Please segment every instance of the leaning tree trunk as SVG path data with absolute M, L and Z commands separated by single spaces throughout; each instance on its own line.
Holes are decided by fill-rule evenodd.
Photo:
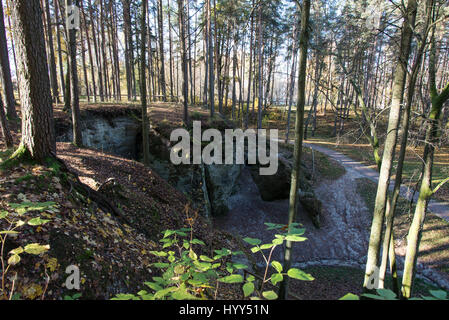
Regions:
M 15 108 L 15 101 L 11 76 L 10 66 L 7 45 L 6 32 L 4 22 L 3 6 L 0 2 L 0 60 L 2 71 L 2 77 L 4 89 L 5 91 L 7 115 L 11 120 L 17 118 L 17 114 Z
M 401 109 L 404 98 L 404 91 L 406 80 L 408 60 L 411 49 L 411 43 L 417 10 L 417 4 L 416 0 L 410 0 L 408 3 L 407 12 L 404 21 L 402 30 L 401 45 L 398 64 L 395 73 L 393 83 L 393 95 L 390 112 L 386 139 L 384 149 L 375 204 L 368 250 L 364 284 L 363 287 L 367 290 L 372 277 L 378 265 L 380 252 L 382 229 L 387 203 L 387 198 L 391 172 L 393 165 L 395 151 L 397 140 Z
M 22 114 L 22 135 L 21 144 L 15 155 L 16 157 L 27 152 L 33 158 L 38 161 L 42 161 L 56 153 L 56 144 L 53 119 L 52 101 L 49 77 L 42 20 L 42 14 L 39 0 L 16 0 L 11 2 L 12 16 L 14 27 L 14 35 L 17 48 L 18 58 L 18 77 L 21 96 L 20 95 Z
M 393 289 L 399 297 L 400 293 L 397 271 L 396 258 L 394 244 L 394 236 L 393 232 L 394 218 L 395 213 L 400 193 L 404 163 L 407 148 L 411 111 L 416 84 L 421 63 L 427 43 L 428 33 L 428 28 L 431 22 L 432 16 L 432 5 L 427 5 L 427 17 L 423 29 L 422 39 L 416 54 L 415 61 L 412 67 L 408 82 L 407 101 L 402 121 L 402 133 L 400 150 L 397 165 L 394 188 L 393 194 L 390 205 L 386 213 L 385 231 L 382 249 L 382 257 L 380 269 L 379 282 L 380 287 L 383 288 L 385 279 L 388 260 L 390 261 L 390 270 L 393 280 Z M 429 0 L 427 4 L 432 4 L 433 0 Z
M 291 227 L 295 219 L 297 203 L 297 197 L 301 165 L 303 137 L 304 118 L 305 96 L 307 61 L 309 38 L 310 0 L 304 0 L 301 12 L 301 26 L 299 67 L 298 92 L 297 112 L 295 124 L 295 136 L 294 161 L 291 178 L 291 184 L 289 200 L 288 221 L 289 229 Z M 287 240 L 285 249 L 283 270 L 289 270 L 292 263 L 292 242 Z M 280 299 L 287 299 L 289 286 L 289 278 L 285 277 L 280 287 L 279 294 Z
M 429 116 L 427 120 L 427 124 L 424 153 L 423 158 L 423 174 L 418 201 L 417 202 L 412 222 L 407 239 L 407 248 L 404 266 L 404 271 L 402 285 L 402 294 L 404 298 L 410 298 L 412 293 L 414 278 L 416 270 L 417 259 L 428 203 L 432 195 L 437 191 L 441 184 L 434 190 L 432 190 L 432 173 L 434 153 L 439 134 L 439 122 L 441 117 L 444 104 L 449 98 L 449 81 L 441 93 L 439 93 L 436 84 L 436 53 L 435 36 L 433 32 L 431 43 L 432 45 L 429 60 L 429 72 L 430 94 L 432 104 Z

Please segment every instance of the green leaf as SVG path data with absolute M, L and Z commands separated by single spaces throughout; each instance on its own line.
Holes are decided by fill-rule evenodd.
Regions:
M 248 238 L 244 238 L 243 240 L 248 243 L 254 246 L 256 246 L 260 244 L 261 242 L 261 240 L 253 238 L 246 237 Z
M 19 255 L 17 254 L 13 254 L 8 260 L 8 264 L 13 265 L 15 265 L 19 263 L 21 259 Z
M 132 300 L 136 297 L 132 294 L 117 294 L 115 298 L 111 299 L 114 300 L 123 300 L 121 301 L 128 300 Z M 63 299 L 68 300 L 75 300 L 71 297 L 67 296 Z M 67 297 L 71 299 L 66 299 Z
M 205 246 L 205 243 L 202 241 L 197 239 L 193 239 L 191 242 L 191 244 L 193 244 Z
M 272 284 L 275 285 L 280 282 L 283 281 L 283 275 L 280 273 L 276 273 L 272 275 L 271 280 Z
M 294 268 L 293 268 L 289 270 L 288 271 L 287 273 L 290 278 L 292 278 L 304 281 L 312 281 L 314 280 L 313 276 L 301 270 Z
M 247 269 L 248 267 L 249 266 L 242 264 L 237 263 L 233 264 L 233 267 L 238 270 Z
M 397 296 L 392 290 L 386 289 L 377 289 L 376 291 L 380 296 L 385 297 L 386 300 L 396 300 Z
M 36 255 L 42 254 L 42 253 L 47 251 L 51 248 L 50 247 L 49 245 L 43 245 L 36 243 L 32 243 L 34 244 L 27 244 L 29 245 L 25 246 L 24 251 L 29 254 Z
M 287 235 L 286 238 L 287 241 L 298 242 L 302 242 L 307 240 L 307 238 L 296 235 Z
M 169 287 L 164 289 L 163 289 L 156 292 L 154 296 L 154 299 L 161 299 L 163 298 L 172 292 L 176 291 L 177 289 L 177 287 Z
M 168 254 L 166 252 L 160 251 L 150 251 L 149 253 L 158 257 L 166 257 Z
M 260 247 L 261 250 L 265 250 L 273 248 L 275 245 L 276 244 L 271 243 L 269 244 L 265 244 L 261 246 Z
M 256 253 L 262 250 L 261 249 L 260 247 L 254 247 L 252 248 L 251 249 L 252 254 L 253 253 Z
M 283 244 L 284 240 L 285 239 L 278 238 L 276 240 L 275 238 L 272 242 L 273 244 L 278 246 Z
M 280 229 L 286 226 L 281 224 L 265 223 L 266 226 L 268 231 L 273 230 Z
M 83 295 L 81 293 L 77 293 L 72 296 L 72 297 L 74 300 L 78 299 Z
M 200 258 L 200 260 L 207 262 L 214 262 L 215 260 L 208 257 L 204 255 L 201 255 Z
M 6 218 L 9 214 L 9 212 L 5 211 L 1 211 L 0 214 L 0 219 L 2 219 Z
M 27 224 L 32 226 L 36 226 L 43 225 L 51 221 L 46 219 L 42 219 L 39 217 L 36 218 L 34 218 L 28 221 Z
M 24 249 L 21 247 L 19 247 L 10 251 L 10 254 L 16 255 L 20 254 L 24 252 Z
M 193 260 L 198 260 L 198 256 L 196 254 L 193 250 L 190 250 L 189 255 L 189 257 Z
M 151 289 L 155 291 L 158 291 L 163 289 L 160 285 L 154 282 L 144 282 L 146 283 L 143 283 Z
M 167 268 L 170 266 L 168 263 L 153 263 L 153 266 L 160 269 Z
M 267 291 L 262 293 L 263 297 L 267 299 L 268 300 L 275 300 L 279 297 L 278 296 L 274 291 Z
M 350 293 L 347 294 L 338 300 L 360 300 L 360 299 L 357 295 Z
M 447 292 L 446 292 L 442 290 L 429 290 L 429 293 L 433 296 L 440 300 L 446 300 L 447 298 Z
M 282 264 L 277 261 L 272 261 L 272 263 L 271 263 L 273 267 L 274 268 L 275 268 L 278 273 L 281 273 L 283 269 Z
M 172 294 L 173 299 L 178 300 L 198 300 L 200 299 L 193 295 L 188 292 L 184 285 Z
M 213 258 L 218 259 L 225 256 L 231 255 L 233 253 L 228 249 L 224 248 L 220 250 L 216 250 L 214 251 L 218 256 L 218 258 L 214 258 L 216 257 Z
M 227 276 L 217 280 L 219 281 L 219 282 L 231 284 L 234 283 L 242 283 L 244 280 L 242 275 L 236 274 L 232 274 L 234 275 Z
M 254 292 L 255 288 L 255 287 L 254 283 L 250 282 L 248 282 L 243 285 L 244 298 L 249 296 Z
M 368 294 L 369 293 L 365 294 L 362 294 L 361 296 L 377 300 L 386 300 L 385 297 L 373 294 Z
M 172 235 L 176 233 L 175 231 L 171 230 L 166 230 L 164 233 L 164 238 L 170 237 Z
M 255 281 L 255 277 L 252 275 L 248 275 L 246 280 L 249 282 L 251 282 Z

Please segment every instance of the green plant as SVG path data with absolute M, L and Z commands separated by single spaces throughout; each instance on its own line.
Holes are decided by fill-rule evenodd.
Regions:
M 6 287 L 6 283 L 7 275 L 11 267 L 17 265 L 21 260 L 21 255 L 25 253 L 33 255 L 39 255 L 49 250 L 49 245 L 44 245 L 36 243 L 33 243 L 18 247 L 10 251 L 8 260 L 5 256 L 5 245 L 9 237 L 16 237 L 25 226 L 38 227 L 49 222 L 50 220 L 39 217 L 27 217 L 26 214 L 30 212 L 41 212 L 55 210 L 55 202 L 34 203 L 25 201 L 19 204 L 10 203 L 11 212 L 5 210 L 0 212 L 0 219 L 1 225 L 6 225 L 6 228 L 0 228 L 0 260 L 2 269 L 1 278 L 1 286 L 0 299 L 7 299 L 11 300 L 15 297 L 14 292 L 14 279 L 9 293 Z
M 228 256 L 242 254 L 241 252 L 232 252 L 228 249 L 214 250 L 215 255 L 211 257 L 204 255 L 198 256 L 194 249 L 198 246 L 205 246 L 204 242 L 198 239 L 193 238 L 192 228 L 184 228 L 177 230 L 166 230 L 161 241 L 163 245 L 163 249 L 168 248 L 173 248 L 173 250 L 163 251 L 153 251 L 152 254 L 164 260 L 153 264 L 153 266 L 161 271 L 162 275 L 159 277 L 153 277 L 152 282 L 145 282 L 146 286 L 153 292 L 151 293 L 146 290 L 140 291 L 137 295 L 129 294 L 119 294 L 112 300 L 191 300 L 212 298 L 217 291 L 219 283 L 232 283 L 243 282 L 243 277 L 233 272 L 247 266 L 231 263 L 225 261 Z M 230 275 L 224 276 L 224 268 Z
M 285 241 L 301 242 L 307 240 L 302 236 L 306 229 L 298 229 L 299 223 L 292 226 L 288 232 L 284 232 L 275 235 L 275 239 L 271 243 L 261 245 L 261 240 L 252 238 L 245 238 L 244 241 L 252 245 L 251 251 L 254 253 L 261 252 L 266 263 L 265 273 L 260 287 L 256 291 L 255 278 L 252 274 L 245 278 L 239 271 L 249 268 L 245 265 L 228 261 L 232 256 L 241 255 L 242 251 L 234 252 L 228 249 L 214 250 L 214 255 L 210 257 L 206 255 L 198 255 L 195 251 L 198 246 L 205 246 L 204 242 L 193 237 L 193 224 L 197 216 L 186 219 L 191 227 L 177 230 L 167 230 L 163 232 L 163 237 L 160 241 L 163 245 L 163 249 L 172 248 L 173 250 L 152 251 L 152 254 L 162 259 L 162 262 L 153 263 L 153 266 L 161 271 L 161 276 L 153 277 L 151 282 L 144 282 L 149 290 L 142 290 L 136 294 L 119 294 L 111 300 L 179 300 L 216 299 L 220 283 L 234 284 L 241 285 L 245 297 L 249 297 L 254 300 L 266 298 L 270 300 L 277 299 L 277 295 L 273 290 L 263 291 L 264 286 L 268 281 L 275 285 L 286 276 L 296 279 L 306 281 L 314 280 L 313 276 L 295 268 L 284 270 L 280 262 L 270 260 L 276 247 L 283 245 Z M 266 223 L 269 230 L 289 229 L 282 225 Z M 267 276 L 270 265 L 276 271 L 271 277 Z M 268 257 L 262 252 L 270 249 Z
M 69 295 L 65 295 L 64 297 L 64 300 L 68 300 L 72 301 L 74 300 L 78 300 L 82 295 L 81 293 L 77 293 L 71 296 Z
M 377 300 L 401 300 L 397 297 L 396 293 L 391 290 L 387 289 L 376 289 L 376 294 L 370 293 L 366 293 L 361 295 L 361 297 Z M 441 290 L 429 290 L 430 296 L 415 297 L 408 300 L 448 300 L 448 292 Z M 351 293 L 348 293 L 343 297 L 338 300 L 360 300 L 360 297 Z
M 298 228 L 301 224 L 295 223 L 289 228 L 285 225 L 269 223 L 265 223 L 267 230 L 285 231 L 277 234 L 271 243 L 261 244 L 261 239 L 248 238 L 242 239 L 246 242 L 252 245 L 251 251 L 254 253 L 260 252 L 262 255 L 265 262 L 265 270 L 259 290 L 256 290 L 254 283 L 254 277 L 248 277 L 246 282 L 243 287 L 245 297 L 249 297 L 252 295 L 251 299 L 256 300 L 264 298 L 269 300 L 273 300 L 278 298 L 277 294 L 273 291 L 265 291 L 263 290 L 266 283 L 271 282 L 274 287 L 280 282 L 282 282 L 285 276 L 302 281 L 312 281 L 315 279 L 311 275 L 297 268 L 292 268 L 284 271 L 281 263 L 272 259 L 273 253 L 276 248 L 283 245 L 285 241 L 300 242 L 306 241 L 308 239 L 304 237 L 305 229 L 303 228 Z M 267 276 L 271 265 L 275 272 L 269 277 Z M 263 253 L 264 250 L 268 251 L 268 255 Z

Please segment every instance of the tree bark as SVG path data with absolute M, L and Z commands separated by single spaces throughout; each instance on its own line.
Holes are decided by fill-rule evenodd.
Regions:
M 146 39 L 146 35 L 147 31 L 146 24 L 147 14 L 148 0 L 143 0 L 142 3 L 141 28 L 141 37 L 140 41 L 141 47 L 140 56 L 141 54 L 140 71 L 140 83 L 141 97 L 142 119 L 143 148 L 144 162 L 145 166 L 150 166 L 149 151 L 149 122 L 147 112 L 147 102 L 146 79 Z
M 297 115 L 296 114 L 295 133 L 294 162 L 292 170 L 290 194 L 289 198 L 288 225 L 290 229 L 295 220 L 297 204 L 297 199 L 300 173 L 303 142 L 304 111 L 305 103 L 306 72 L 307 70 L 307 60 L 309 40 L 310 0 L 304 0 L 301 12 L 301 26 L 299 67 L 298 92 Z M 284 265 L 283 270 L 289 270 L 292 263 L 292 242 L 287 240 L 284 255 Z M 279 298 L 284 300 L 287 299 L 289 287 L 289 277 L 284 277 L 279 290 Z
M 407 6 L 407 10 L 402 29 L 401 44 L 399 59 L 394 76 L 393 95 L 391 106 L 387 133 L 381 167 L 373 217 L 371 228 L 364 284 L 363 283 L 364 290 L 368 289 L 370 279 L 378 266 L 381 240 L 382 228 L 386 211 L 388 190 L 397 140 L 401 109 L 404 98 L 404 91 L 406 80 L 408 60 L 410 54 L 411 42 L 417 11 L 417 4 L 416 0 L 410 0 Z
M 14 25 L 14 35 L 17 47 L 18 59 L 18 74 L 21 96 L 20 96 L 22 111 L 22 135 L 21 144 L 15 155 L 20 157 L 20 154 L 27 153 L 33 158 L 38 161 L 43 161 L 48 157 L 52 157 L 56 152 L 56 142 L 54 129 L 52 101 L 45 45 L 41 8 L 38 0 L 17 0 L 11 1 L 12 17 Z
M 68 51 L 69 49 L 70 72 L 70 85 L 71 107 L 72 118 L 73 134 L 73 141 L 74 145 L 78 146 L 82 146 L 82 134 L 80 121 L 79 98 L 79 85 L 77 68 L 77 64 L 76 39 L 76 34 L 77 30 L 73 28 L 66 30 L 69 37 L 69 44 Z M 79 0 L 71 1 L 73 0 L 66 0 L 66 17 L 69 18 L 68 13 L 67 7 L 73 4 L 79 7 Z M 69 28 L 69 27 L 66 23 L 66 27 Z
M 17 115 L 15 107 L 15 101 L 12 82 L 11 77 L 10 65 L 9 60 L 5 27 L 4 22 L 3 4 L 0 3 L 0 59 L 2 74 L 3 86 L 4 86 L 6 102 L 6 113 L 8 118 L 12 119 L 16 119 Z

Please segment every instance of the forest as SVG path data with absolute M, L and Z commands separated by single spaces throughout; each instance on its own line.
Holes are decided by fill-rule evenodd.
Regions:
M 0 300 L 399 300 L 449 300 L 449 2 L 445 0 L 25 0 L 0 0 Z M 179 315 L 212 315 L 213 309 L 188 307 L 175 310 Z M 245 312 L 269 313 L 262 305 L 249 306 Z

